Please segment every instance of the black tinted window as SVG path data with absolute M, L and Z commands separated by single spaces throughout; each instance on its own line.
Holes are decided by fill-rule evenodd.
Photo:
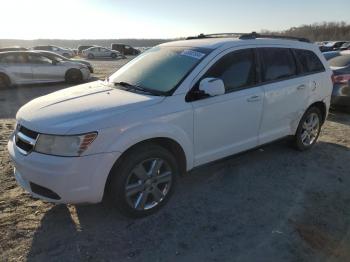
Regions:
M 270 81 L 287 78 L 296 75 L 296 67 L 295 63 L 294 58 L 290 50 L 285 48 L 263 48 L 259 49 L 261 54 L 262 61 L 264 66 L 263 75 L 265 81 Z
M 1 57 L 0 56 L 0 61 L 1 63 L 12 64 L 21 64 L 26 63 L 26 56 L 23 54 L 7 54 L 9 55 L 5 55 Z
M 232 53 L 225 56 L 214 65 L 207 73 L 205 77 L 213 77 L 222 79 L 225 85 L 226 90 L 230 90 L 237 89 L 247 86 L 249 86 L 255 83 L 255 70 L 254 55 L 253 50 L 249 49 L 247 50 L 237 51 Z
M 320 72 L 325 70 L 325 69 L 322 63 L 315 53 L 311 51 L 307 50 L 296 49 L 295 52 L 297 58 L 302 67 L 302 71 L 307 73 L 314 72 Z

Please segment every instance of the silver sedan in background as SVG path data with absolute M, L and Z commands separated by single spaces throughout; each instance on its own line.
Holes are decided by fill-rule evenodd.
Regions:
M 82 51 L 82 56 L 88 58 L 88 59 L 101 58 L 113 58 L 113 59 L 125 57 L 118 51 L 103 47 L 95 46 L 90 48 L 89 48 Z
M 12 52 L 0 52 L 0 88 L 8 87 L 8 86 L 20 84 L 46 83 L 66 81 L 72 83 L 78 83 L 90 79 L 90 72 L 87 66 L 83 64 L 75 62 L 54 59 L 34 51 L 14 51 Z

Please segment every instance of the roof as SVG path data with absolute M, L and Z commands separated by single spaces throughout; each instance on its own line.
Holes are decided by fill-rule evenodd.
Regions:
M 202 48 L 215 49 L 226 46 L 227 47 L 231 47 L 245 45 L 262 45 L 266 44 L 277 45 L 281 45 L 297 47 L 297 46 L 302 47 L 310 47 L 310 45 L 314 45 L 309 43 L 292 40 L 282 39 L 263 38 L 249 39 L 243 39 L 235 38 L 229 37 L 231 38 L 208 38 L 196 39 L 177 41 L 170 42 L 162 44 L 159 46 L 188 47 L 193 47 Z

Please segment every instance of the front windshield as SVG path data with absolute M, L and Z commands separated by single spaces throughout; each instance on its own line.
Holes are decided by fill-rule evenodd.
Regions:
M 163 47 L 157 46 L 143 53 L 131 61 L 115 73 L 109 78 L 109 82 L 116 83 L 127 83 L 131 85 L 146 89 L 150 91 L 155 91 L 159 93 L 168 93 L 175 89 L 177 86 L 184 78 L 211 50 L 210 49 L 181 47 Z

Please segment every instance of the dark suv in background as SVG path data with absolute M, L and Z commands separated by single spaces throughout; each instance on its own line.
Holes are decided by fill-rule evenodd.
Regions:
M 112 44 L 111 47 L 112 50 L 118 51 L 122 54 L 125 55 L 136 55 L 140 54 L 140 50 L 139 50 L 128 45 L 122 44 Z

